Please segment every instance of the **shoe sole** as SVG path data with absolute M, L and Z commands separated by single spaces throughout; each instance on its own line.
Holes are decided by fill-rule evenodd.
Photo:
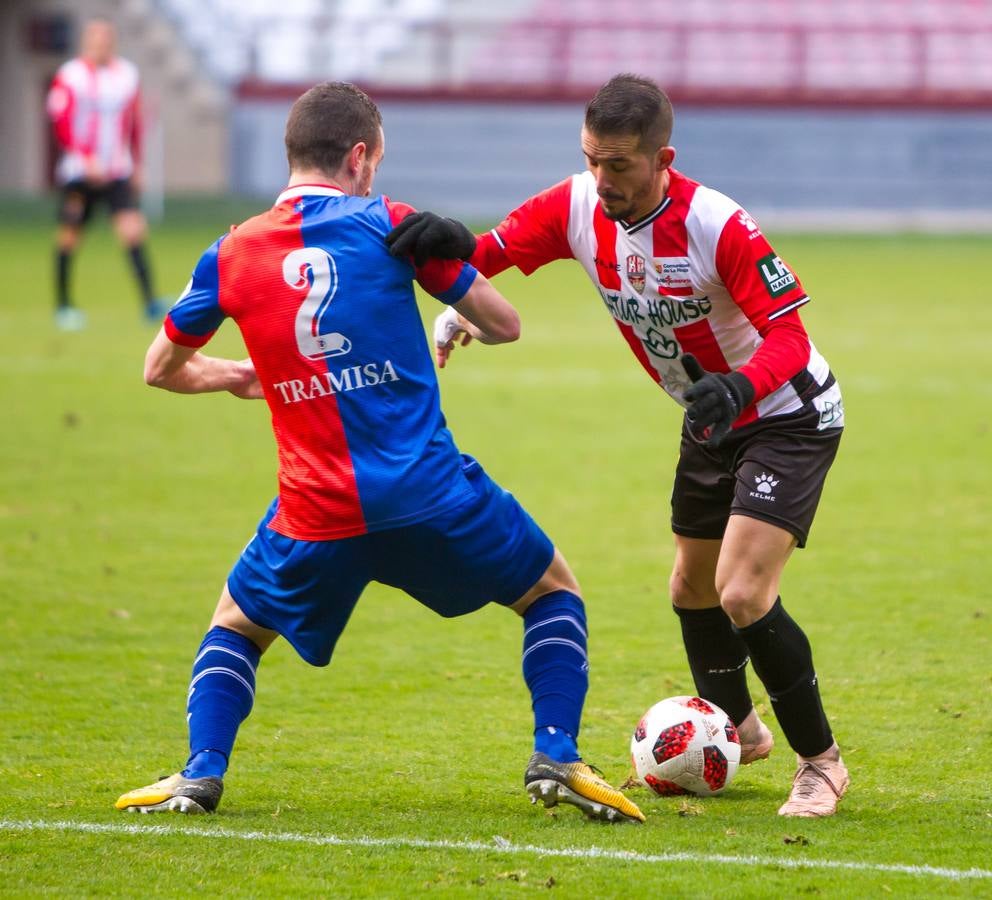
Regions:
M 833 810 L 820 812 L 821 811 L 807 811 L 785 812 L 779 810 L 778 815 L 784 818 L 804 818 L 808 819 L 829 818 L 837 813 L 837 806 Z
M 159 812 L 175 812 L 192 815 L 207 814 L 207 810 L 193 799 L 185 796 L 176 796 L 157 804 L 145 805 L 134 805 L 126 807 L 126 811 L 132 813 L 139 812 L 145 814 Z
M 529 783 L 526 787 L 533 805 L 542 800 L 545 808 L 552 808 L 563 802 L 578 807 L 591 819 L 609 822 L 628 822 L 640 824 L 639 820 L 629 816 L 614 807 L 590 799 L 572 790 L 565 785 L 552 779 L 540 779 Z

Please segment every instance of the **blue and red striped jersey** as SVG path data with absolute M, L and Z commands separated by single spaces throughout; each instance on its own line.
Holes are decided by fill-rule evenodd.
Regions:
M 385 198 L 354 197 L 328 185 L 298 185 L 284 191 L 271 209 L 230 230 L 203 254 L 184 293 L 170 311 L 164 325 L 170 340 L 188 347 L 203 347 L 227 316 L 239 326 L 268 402 L 279 455 L 279 504 L 270 528 L 300 541 L 337 539 L 416 522 L 468 496 L 471 490 L 461 471 L 460 456 L 440 410 L 438 382 L 414 294 L 413 279 L 438 300 L 451 304 L 463 298 L 478 274 L 468 263 L 433 260 L 421 267 L 390 256 L 383 237 L 413 209 Z

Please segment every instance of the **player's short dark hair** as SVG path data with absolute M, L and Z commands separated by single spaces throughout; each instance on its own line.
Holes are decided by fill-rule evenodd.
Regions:
M 354 145 L 364 141 L 370 153 L 377 148 L 380 142 L 381 114 L 374 102 L 360 89 L 347 82 L 326 82 L 313 86 L 295 101 L 288 117 L 285 134 L 287 157 L 291 170 L 316 170 L 329 174 L 336 172 Z
M 640 149 L 650 152 L 668 144 L 671 138 L 673 123 L 673 109 L 668 96 L 651 80 L 631 74 L 621 74 L 613 77 L 599 89 L 586 106 L 585 117 L 585 126 L 588 131 L 599 136 L 610 135 L 638 135 Z

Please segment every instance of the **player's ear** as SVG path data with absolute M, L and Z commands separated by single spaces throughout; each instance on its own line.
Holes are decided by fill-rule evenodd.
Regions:
M 367 145 L 363 140 L 354 145 L 349 153 L 348 160 L 348 167 L 349 173 L 354 177 L 358 175 L 362 170 L 367 153 Z
M 674 162 L 676 154 L 675 148 L 671 146 L 663 146 L 657 151 L 656 158 L 656 163 L 658 171 L 662 171 L 672 166 Z

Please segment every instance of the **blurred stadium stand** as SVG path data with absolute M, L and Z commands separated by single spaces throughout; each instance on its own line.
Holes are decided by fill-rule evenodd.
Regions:
M 304 83 L 337 77 L 382 86 L 445 90 L 478 87 L 491 91 L 512 86 L 542 94 L 585 93 L 619 70 L 649 73 L 675 95 L 760 100 L 843 102 L 866 100 L 967 104 L 992 100 L 992 4 L 986 0 L 614 0 L 512 0 L 486 5 L 473 0 L 286 0 L 277 4 L 255 0 L 156 0 L 215 76 L 231 84 L 247 78 L 272 83 Z
M 344 78 L 363 85 L 383 107 L 389 154 L 378 186 L 397 197 L 478 218 L 493 218 L 522 197 L 582 167 L 576 138 L 584 104 L 596 86 L 620 70 L 654 77 L 676 101 L 676 143 L 684 171 L 725 190 L 756 211 L 810 223 L 992 228 L 992 0 L 513 0 L 278 0 L 8 0 L 0 5 L 2 72 L 14 22 L 12 10 L 70 10 L 77 19 L 96 6 L 123 21 L 124 50 L 142 66 L 160 99 L 166 189 L 227 187 L 246 194 L 271 195 L 286 177 L 280 136 L 291 99 L 315 81 Z M 210 175 L 212 138 L 197 160 L 198 137 L 214 129 L 231 141 L 226 173 Z M 176 125 L 180 109 L 200 103 L 199 125 Z M 0 161 L 0 187 L 11 187 L 10 165 Z

